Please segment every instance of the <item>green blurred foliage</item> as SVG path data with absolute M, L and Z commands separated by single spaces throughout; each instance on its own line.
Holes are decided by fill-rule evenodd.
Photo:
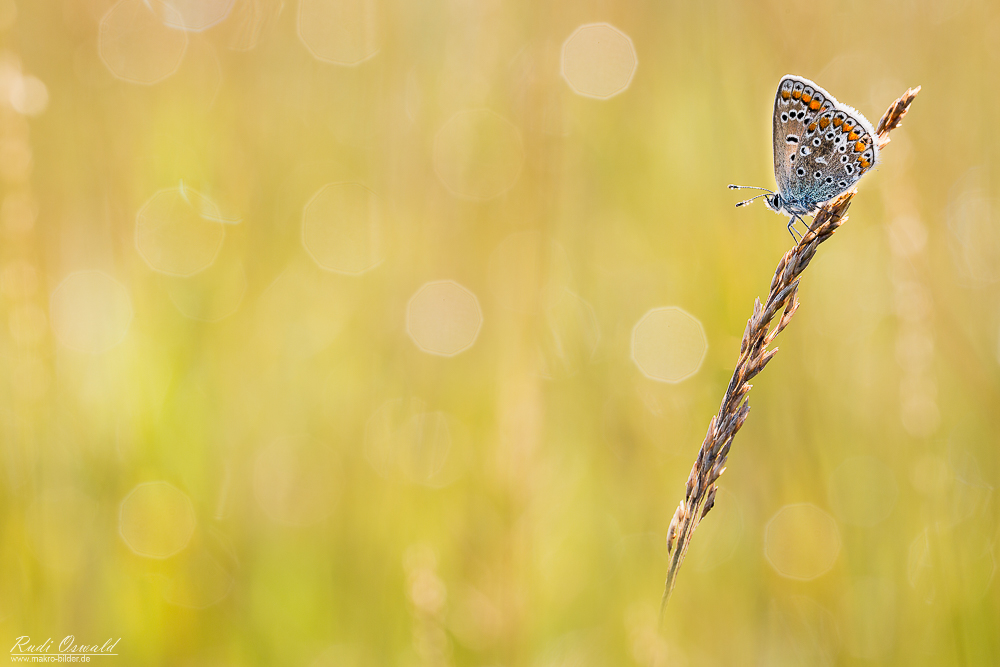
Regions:
M 996 81 L 1000 72 L 1000 8 L 991 2 L 691 3 L 237 0 L 223 21 L 197 33 L 161 26 L 177 8 L 124 0 L 132 18 L 106 32 L 113 0 L 0 0 L 0 315 L 0 638 L 120 640 L 118 665 L 245 665 L 983 665 L 1000 663 L 1000 594 L 996 580 L 1000 412 L 1000 210 Z M 737 211 L 727 182 L 772 186 L 770 116 L 776 83 L 787 72 L 809 77 L 873 120 L 910 85 L 924 88 L 875 171 L 862 181 L 847 224 L 821 251 L 802 281 L 800 312 L 778 342 L 783 350 L 754 384 L 751 416 L 735 443 L 716 507 L 701 525 L 658 634 L 657 610 L 666 569 L 664 535 L 707 425 L 725 389 L 754 297 L 766 293 L 774 266 L 790 242 L 781 219 L 760 205 Z M 677 306 L 701 322 L 709 347 L 697 374 L 674 385 L 646 378 L 631 358 L 632 327 L 652 308 Z M 579 26 L 605 21 L 630 38 L 639 62 L 627 88 L 605 100 L 578 95 L 560 72 L 563 43 Z M 170 188 L 218 207 L 178 237 L 168 214 L 150 242 L 204 256 L 203 225 L 225 225 L 222 250 L 194 277 L 169 276 L 136 249 L 137 212 L 157 192 Z M 329 213 L 331 254 L 370 253 L 378 266 L 358 275 L 332 272 L 302 240 L 303 207 L 329 183 L 359 183 L 374 194 L 375 208 L 351 200 Z M 776 544 L 782 507 L 810 503 L 833 523 L 791 525 L 802 537 Z M 449 318 L 434 345 L 475 342 L 452 356 L 427 353 L 407 334 Z M 411 300 L 424 283 L 446 282 L 439 311 Z M 179 68 L 151 85 L 126 81 L 164 66 L 184 43 Z M 350 66 L 319 60 L 298 33 L 315 34 Z M 784 576 L 782 557 L 807 570 L 829 557 L 834 565 L 803 580 Z M 603 66 L 599 50 L 587 68 L 614 80 L 622 59 Z M 46 98 L 30 97 L 23 74 L 43 82 Z

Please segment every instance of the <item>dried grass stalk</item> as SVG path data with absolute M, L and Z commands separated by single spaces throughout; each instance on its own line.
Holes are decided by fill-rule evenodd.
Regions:
M 851 189 L 835 200 L 823 206 L 814 218 L 810 229 L 797 244 L 782 257 L 772 279 L 768 296 L 763 304 L 757 299 L 742 338 L 739 358 L 717 415 L 712 417 L 706 436 L 688 478 L 684 500 L 680 502 L 668 529 L 667 545 L 670 562 L 661 607 L 661 613 L 675 586 L 677 574 L 689 547 L 693 534 L 699 523 L 714 505 L 718 479 L 725 470 L 726 461 L 734 438 L 746 419 L 750 408 L 747 397 L 752 385 L 748 382 L 762 371 L 778 350 L 767 348 L 789 323 L 799 304 L 797 295 L 800 275 L 810 263 L 820 245 L 831 237 L 838 228 L 847 221 L 846 213 L 857 189 Z M 890 106 L 879 122 L 876 131 L 879 149 L 890 143 L 889 133 L 899 126 L 920 87 L 908 90 Z M 772 323 L 777 316 L 779 321 L 771 328 Z

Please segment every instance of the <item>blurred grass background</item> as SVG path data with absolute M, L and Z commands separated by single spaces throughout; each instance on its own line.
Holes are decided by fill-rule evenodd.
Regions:
M 1000 663 L 997 497 L 1000 384 L 1000 213 L 996 81 L 1000 72 L 1000 7 L 981 0 L 842 4 L 293 0 L 0 0 L 0 359 L 0 637 L 121 639 L 110 662 L 140 665 L 983 665 Z M 770 115 L 778 79 L 787 72 L 809 77 L 873 121 L 910 85 L 924 90 L 852 206 L 850 221 L 804 274 L 798 315 L 751 396 L 752 415 L 736 442 L 719 499 L 699 531 L 658 635 L 657 610 L 666 569 L 664 534 L 701 440 L 725 388 L 754 297 L 766 293 L 774 266 L 791 241 L 781 220 L 762 205 L 736 211 L 728 182 L 773 186 Z M 667 319 L 633 350 L 644 314 L 659 307 Z

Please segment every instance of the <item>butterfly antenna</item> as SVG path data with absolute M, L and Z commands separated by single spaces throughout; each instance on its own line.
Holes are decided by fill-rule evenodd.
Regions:
M 741 207 L 747 205 L 756 199 L 762 197 L 768 196 L 768 194 L 774 194 L 767 191 L 767 193 L 763 193 L 755 196 L 751 198 L 740 202 L 735 205 L 737 207 Z
M 735 189 L 753 189 L 762 190 L 769 194 L 773 194 L 773 191 L 769 190 L 769 189 L 757 186 L 750 186 L 730 184 L 728 186 L 729 189 L 737 190 Z
M 741 202 L 737 203 L 735 207 L 739 207 L 747 205 L 756 199 L 774 193 L 769 189 L 757 186 L 750 186 L 730 184 L 728 188 L 733 190 L 742 189 L 755 189 L 764 191 L 763 193 Z

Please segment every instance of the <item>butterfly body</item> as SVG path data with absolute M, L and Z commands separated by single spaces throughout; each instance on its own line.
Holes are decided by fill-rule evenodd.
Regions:
M 830 201 L 849 189 L 877 163 L 879 153 L 873 126 L 860 112 L 837 101 L 833 96 L 810 80 L 795 75 L 786 75 L 780 80 L 775 99 L 773 118 L 773 157 L 777 191 L 762 195 L 771 210 L 790 216 L 789 228 L 803 216 L 814 214 L 820 205 Z

